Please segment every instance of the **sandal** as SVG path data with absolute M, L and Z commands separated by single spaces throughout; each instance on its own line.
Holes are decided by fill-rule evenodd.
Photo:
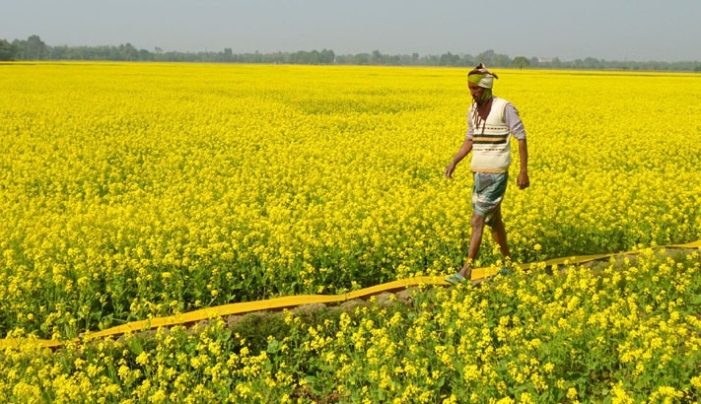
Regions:
M 458 273 L 454 273 L 445 277 L 445 281 L 451 284 L 452 285 L 457 285 L 462 284 L 467 282 L 467 279 Z

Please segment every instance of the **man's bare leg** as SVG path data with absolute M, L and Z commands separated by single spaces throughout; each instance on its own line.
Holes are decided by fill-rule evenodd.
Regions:
M 499 245 L 501 253 L 505 258 L 510 258 L 510 253 L 507 242 L 507 238 L 504 224 L 502 219 L 501 210 L 501 206 L 499 205 L 493 216 L 492 220 L 491 231 L 494 241 Z
M 485 223 L 485 219 L 483 216 L 473 213 L 471 221 L 472 233 L 468 253 L 468 257 L 465 263 L 459 273 L 468 280 L 471 279 L 472 263 L 478 254 L 482 239 Z

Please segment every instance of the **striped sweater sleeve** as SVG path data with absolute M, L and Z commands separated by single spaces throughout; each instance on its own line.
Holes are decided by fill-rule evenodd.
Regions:
M 472 116 L 474 112 L 474 108 L 475 104 L 473 102 L 467 112 L 467 125 L 466 140 L 472 140 L 474 134 L 474 130 Z
M 504 120 L 508 127 L 511 133 L 516 139 L 523 140 L 526 138 L 526 134 L 524 126 L 522 121 L 516 108 L 510 103 L 505 106 L 504 115 Z

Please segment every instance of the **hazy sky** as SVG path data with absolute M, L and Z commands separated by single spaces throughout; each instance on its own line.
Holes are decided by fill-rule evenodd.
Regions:
M 0 37 L 11 40 L 37 34 L 49 45 L 114 45 L 131 42 L 136 48 L 192 51 L 231 48 L 235 53 L 333 49 L 338 54 L 366 52 L 438 54 L 446 52 L 477 54 L 488 49 L 514 56 L 558 57 L 568 60 L 590 56 L 611 60 L 701 60 L 701 0 L 497 0 L 493 1 L 453 0 L 416 1 L 410 0 L 190 0 L 0 0 Z

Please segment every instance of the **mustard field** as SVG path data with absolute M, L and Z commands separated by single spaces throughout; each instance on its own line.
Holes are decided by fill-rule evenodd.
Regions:
M 463 141 L 470 102 L 465 68 L 324 67 L 168 64 L 0 64 L 0 336 L 65 339 L 127 322 L 222 304 L 296 294 L 338 293 L 416 275 L 439 275 L 454 272 L 465 259 L 469 234 L 471 179 L 468 160 L 460 164 L 452 181 L 442 173 Z M 53 352 L 36 348 L 0 352 L 0 397 L 12 401 L 309 401 L 434 402 L 508 400 L 541 402 L 612 399 L 698 401 L 701 384 L 699 257 L 648 257 L 598 274 L 575 266 L 564 275 L 520 274 L 485 287 L 422 291 L 413 306 L 365 307 L 310 326 L 291 314 L 257 343 L 216 322 L 195 331 L 178 329 Z M 514 261 L 531 262 L 557 257 L 636 249 L 701 239 L 701 76 L 695 74 L 547 71 L 498 69 L 494 92 L 516 105 L 528 133 L 530 188 L 520 191 L 515 184 L 518 156 L 514 143 L 511 181 L 502 208 Z M 496 245 L 486 236 L 477 266 L 496 265 L 501 258 Z
M 69 345 L 56 351 L 29 346 L 0 352 L 0 398 L 5 402 L 241 402 L 268 403 L 317 402 L 476 403 L 597 402 L 629 403 L 648 402 L 697 402 L 701 397 L 701 256 L 697 251 L 685 257 L 665 258 L 645 249 L 639 258 L 605 266 L 597 271 L 573 265 L 551 275 L 545 267 L 491 281 L 478 287 L 436 288 L 414 292 L 412 305 L 392 300 L 331 308 L 311 314 L 286 312 L 255 317 L 237 323 L 217 320 L 188 329 L 182 326 L 81 345 Z

